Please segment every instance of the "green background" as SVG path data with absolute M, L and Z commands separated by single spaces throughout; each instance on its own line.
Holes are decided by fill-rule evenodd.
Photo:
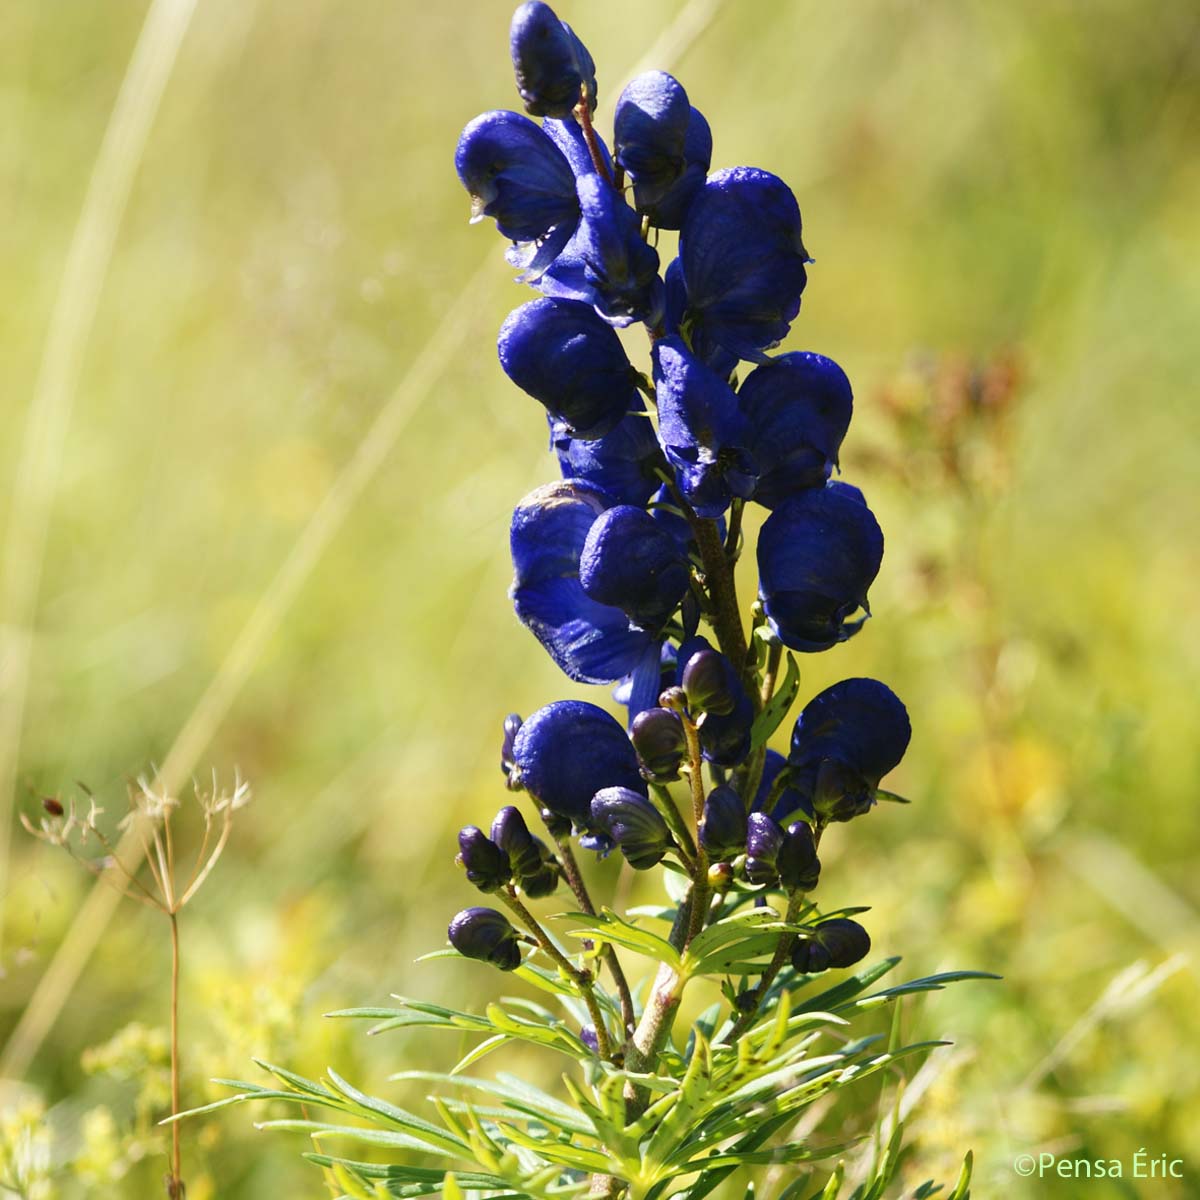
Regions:
M 252 1075 L 251 1054 L 385 1088 L 389 1071 L 448 1065 L 458 1046 L 399 1034 L 373 1042 L 319 1014 L 401 992 L 481 1003 L 499 980 L 473 965 L 413 964 L 471 895 L 452 865 L 454 830 L 505 802 L 496 762 L 500 718 L 582 690 L 567 683 L 510 614 L 506 522 L 519 496 L 553 475 L 541 413 L 498 370 L 492 340 L 503 315 L 522 300 L 491 227 L 472 227 L 451 158 L 459 128 L 481 109 L 518 106 L 509 73 L 505 3 L 201 0 L 187 28 L 146 141 L 124 150 L 133 179 L 85 343 L 47 340 L 85 195 L 147 8 L 142 2 L 14 2 L 0 10 L 0 379 L 0 517 L 12 531 L 26 429 L 48 371 L 78 350 L 82 368 L 60 444 L 31 486 L 54 486 L 15 777 L 15 811 L 38 817 L 37 795 L 90 788 L 115 822 L 130 778 L 163 761 L 229 781 L 238 768 L 256 792 L 213 879 L 183 916 L 187 1101 L 211 1098 L 209 1075 Z M 753 164 L 779 173 L 797 192 L 815 265 L 788 348 L 821 350 L 848 369 L 857 399 L 842 469 L 866 491 L 889 540 L 868 626 L 855 642 L 803 661 L 802 699 L 846 674 L 878 674 L 911 708 L 916 737 L 891 785 L 915 803 L 885 807 L 828 838 L 824 900 L 867 904 L 877 951 L 905 955 L 904 971 L 966 966 L 1002 972 L 1002 985 L 963 984 L 908 1011 L 913 1031 L 958 1042 L 929 1074 L 908 1182 L 949 1174 L 968 1145 L 976 1150 L 981 1194 L 1134 1196 L 1138 1184 L 1017 1182 L 1010 1159 L 1025 1151 L 1131 1160 L 1138 1147 L 1186 1159 L 1190 1183 L 1144 1185 L 1154 1197 L 1190 1196 L 1200 1180 L 1200 922 L 1196 832 L 1200 425 L 1200 20 L 1187 0 L 987 3 L 613 1 L 560 5 L 599 63 L 601 130 L 629 69 L 668 66 L 714 126 L 714 166 Z M 0 1092 L 6 1111 L 40 1098 L 55 1162 L 75 1158 L 88 1111 L 90 1168 L 57 1178 L 61 1195 L 156 1195 L 164 1165 L 135 1106 L 158 1050 L 150 1033 L 85 1057 L 135 1020 L 153 1031 L 166 1019 L 168 944 L 162 918 L 123 902 L 101 929 L 79 931 L 91 879 L 60 851 L 31 840 L 14 822 L 0 977 L 0 1038 L 40 1015 L 54 1022 Z M 255 1133 L 244 1109 L 190 1128 L 184 1158 L 191 1200 L 322 1194 L 300 1138 Z M 36 987 L 64 946 L 82 969 L 57 1013 Z M 104 1160 L 146 1152 L 120 1183 L 102 1182 Z M 528 1059 L 508 1066 L 549 1081 L 558 1065 Z M 294 594 L 276 587 L 284 563 L 297 565 Z M 594 871 L 601 892 L 618 882 L 612 861 Z

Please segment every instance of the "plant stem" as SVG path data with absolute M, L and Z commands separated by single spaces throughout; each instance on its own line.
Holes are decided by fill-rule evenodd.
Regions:
M 177 910 L 168 910 L 171 932 L 172 963 L 170 1011 L 171 1071 L 172 1117 L 177 1117 L 181 1110 L 180 1101 L 180 1066 L 178 1024 L 180 961 L 180 948 Z M 186 1192 L 181 1173 L 180 1123 L 176 1119 L 172 1124 L 172 1145 L 171 1172 L 167 1180 L 167 1193 L 171 1200 L 182 1200 Z
M 612 1049 L 606 1025 L 594 991 L 591 975 L 573 965 L 551 940 L 535 917 L 531 914 L 518 897 L 510 884 L 498 894 L 533 934 L 541 948 L 580 989 L 594 1027 L 600 1057 L 612 1061 Z
M 582 910 L 589 915 L 597 915 L 569 841 L 551 833 L 560 855 L 567 882 Z M 618 995 L 626 1036 L 634 1029 L 636 1020 L 630 989 L 616 953 L 612 946 L 605 944 L 600 952 L 612 976 Z
M 581 89 L 581 98 L 574 111 L 581 128 L 592 162 L 601 178 L 612 185 L 614 182 L 604 158 L 592 124 L 587 84 L 582 84 Z
M 732 561 L 728 559 L 715 521 L 696 518 L 693 513 L 690 522 L 703 562 L 707 589 L 713 605 L 713 626 L 721 650 L 745 679 L 749 669 L 746 637 L 742 625 Z M 690 512 L 690 505 L 684 513 Z
M 725 1044 L 732 1045 L 756 1019 L 761 1005 L 776 977 L 788 960 L 797 935 L 789 932 L 781 935 L 772 959 L 762 976 L 754 992 L 754 1006 L 741 1014 L 723 1040 Z M 789 898 L 785 919 L 789 924 L 795 921 L 805 901 L 802 892 L 793 892 Z
M 688 945 L 703 927 L 708 908 L 708 856 L 702 841 L 704 818 L 705 795 L 702 773 L 703 760 L 698 728 L 686 711 L 679 714 L 686 735 L 689 759 L 688 769 L 695 825 L 697 833 L 691 911 L 684 946 Z
M 678 841 L 689 871 L 694 871 L 694 860 L 697 850 L 693 837 L 682 817 L 671 793 L 665 785 L 650 783 L 651 790 L 658 797 L 660 809 L 671 831 Z

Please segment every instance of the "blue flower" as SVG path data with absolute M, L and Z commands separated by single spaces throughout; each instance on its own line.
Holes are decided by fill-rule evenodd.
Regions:
M 630 866 L 637 870 L 647 870 L 658 863 L 672 843 L 670 833 L 662 816 L 643 794 L 621 787 L 608 787 L 597 791 L 591 802 L 591 825 L 612 839 L 619 847 Z
M 821 819 L 843 821 L 865 812 L 875 803 L 875 793 L 883 777 L 900 763 L 911 739 L 911 725 L 904 704 L 884 683 L 868 678 L 851 678 L 833 685 L 809 701 L 795 723 L 788 760 L 794 788 L 804 796 Z
M 842 369 L 832 360 L 815 353 L 801 352 L 784 354 L 752 370 L 738 390 L 738 402 L 749 423 L 748 446 L 760 470 L 754 500 L 772 509 L 800 490 L 824 485 L 838 461 L 838 452 L 849 425 L 853 403 L 850 383 Z
M 635 385 L 636 374 L 615 332 L 584 303 L 539 297 L 510 312 L 499 333 L 498 350 L 501 365 L 511 380 L 541 403 L 571 437 L 596 439 L 612 431 L 629 410 L 642 406 Z
M 819 652 L 851 637 L 867 617 L 850 620 L 860 608 L 869 615 L 867 593 L 881 566 L 884 536 L 857 489 L 835 482 L 826 487 L 799 492 L 774 510 L 761 529 L 757 549 L 761 600 L 772 629 L 789 648 Z
M 518 617 L 532 631 L 562 670 L 573 680 L 592 683 L 614 682 L 634 672 L 651 650 L 657 667 L 658 645 L 650 634 L 631 626 L 622 610 L 589 598 L 579 578 L 579 565 L 587 535 L 595 518 L 612 506 L 610 496 L 576 480 L 542 486 L 524 499 L 513 515 L 511 547 L 515 573 L 511 594 Z
M 641 777 L 633 745 L 619 723 L 606 711 L 584 701 L 555 701 L 532 714 L 519 730 L 514 747 L 515 764 L 523 786 L 543 808 L 582 829 L 591 828 L 591 801 L 596 792 L 607 787 L 621 787 L 645 797 L 648 787 Z
M 691 354 L 681 338 L 673 335 L 655 342 L 653 356 L 660 441 L 669 463 L 675 468 L 680 490 L 699 516 L 707 518 L 719 517 L 728 507 L 733 497 L 750 498 L 756 482 L 756 465 L 744 446 L 748 430 L 733 391 L 726 382 Z
M 564 431 L 555 431 L 554 446 L 564 478 L 580 479 L 599 487 L 620 503 L 645 507 L 660 485 L 656 472 L 662 463 L 662 456 L 652 424 L 642 410 L 639 402 L 636 408 L 627 413 L 609 433 L 598 439 L 574 438 Z
M 513 740 L 522 723 L 521 717 L 515 713 L 511 713 L 506 716 L 503 725 L 503 733 L 500 760 L 501 770 L 507 780 L 511 775 L 513 765 L 512 754 Z
M 711 789 L 705 801 L 702 823 L 699 832 L 699 841 L 713 861 L 732 859 L 745 850 L 748 830 L 746 810 L 741 798 L 731 786 L 724 784 Z
M 652 635 L 631 625 L 622 610 L 587 597 L 579 577 L 579 562 L 592 522 L 613 504 L 610 496 L 580 481 L 568 480 L 539 487 L 524 499 L 513 514 L 510 542 L 515 574 L 510 593 L 518 618 L 538 639 L 559 667 L 573 680 L 589 683 L 612 683 L 634 672 L 647 659 L 652 661 L 654 679 L 658 671 L 658 643 Z
M 799 816 L 814 817 L 811 802 L 790 784 L 790 775 L 785 777 L 771 807 L 767 809 L 767 802 L 780 775 L 789 766 L 786 757 L 777 751 L 768 748 L 764 760 L 764 765 L 759 787 L 752 806 L 752 811 L 765 811 L 782 827 L 789 825 Z
M 536 124 L 518 113 L 494 110 L 476 117 L 461 133 L 454 160 L 460 180 L 472 198 L 471 218 L 474 223 L 486 215 L 495 219 L 499 232 L 522 246 L 509 259 L 533 278 L 564 249 L 578 225 L 580 211 L 574 174 L 566 157 Z
M 595 173 L 577 178 L 577 193 L 582 217 L 570 248 L 582 260 L 584 281 L 594 292 L 594 305 L 598 313 L 615 325 L 622 326 L 637 320 L 653 325 L 661 320 L 664 301 L 663 284 L 658 275 L 659 261 L 657 251 L 643 240 L 639 217 L 608 182 Z
M 792 951 L 792 963 L 795 970 L 805 974 L 815 974 L 831 968 L 845 968 L 853 965 L 870 953 L 871 941 L 867 932 L 860 924 L 847 918 L 833 918 L 819 923 L 798 939 Z
M 677 179 L 649 211 L 651 224 L 661 229 L 677 230 L 682 227 L 694 199 L 704 185 L 711 160 L 713 143 L 709 124 L 698 109 L 691 106 L 683 150 L 683 167 Z
M 702 648 L 691 654 L 684 664 L 679 680 L 691 711 L 724 716 L 732 712 L 744 690 L 736 670 L 726 656 L 710 648 Z
M 792 192 L 778 177 L 756 168 L 738 167 L 715 172 L 693 199 L 680 235 L 680 258 L 695 351 L 703 360 L 720 350 L 744 359 L 764 362 L 764 351 L 782 340 L 799 311 L 808 258 L 801 239 L 801 216 Z
M 521 963 L 521 955 L 518 935 L 506 917 L 494 909 L 483 907 L 472 907 L 459 912 L 450 922 L 447 935 L 453 947 L 463 956 L 489 963 L 505 971 L 515 970 Z
M 670 75 L 661 71 L 650 71 L 635 77 L 622 92 L 614 112 L 614 147 L 618 164 L 624 169 L 633 185 L 636 206 L 639 212 L 647 213 L 661 202 L 682 173 L 685 159 L 685 142 L 692 110 L 685 89 Z
M 581 99 L 581 85 L 586 84 L 590 109 L 594 109 L 596 100 L 595 68 L 592 57 L 568 25 L 560 20 L 551 8 L 540 0 L 530 0 L 518 7 L 513 17 L 510 32 L 510 50 L 518 88 L 527 110 L 531 115 L 561 118 L 569 116 Z
M 641 507 L 618 505 L 600 514 L 590 527 L 581 555 L 579 573 L 584 592 L 593 600 L 620 608 L 634 623 L 650 632 L 657 633 L 675 611 L 689 586 L 690 568 L 675 539 Z

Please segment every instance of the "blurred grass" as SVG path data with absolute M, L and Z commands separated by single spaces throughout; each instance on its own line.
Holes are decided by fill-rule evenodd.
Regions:
M 749 162 L 778 172 L 796 188 L 816 266 L 789 346 L 831 353 L 854 379 L 859 404 L 843 465 L 880 514 L 889 549 L 863 637 L 805 663 L 804 695 L 848 673 L 878 673 L 910 704 L 917 737 L 894 786 L 917 803 L 879 811 L 831 841 L 829 902 L 870 902 L 876 945 L 916 970 L 948 964 L 1002 970 L 1004 986 L 945 993 L 926 1005 L 925 1033 L 953 1032 L 975 1054 L 933 1085 L 939 1118 L 920 1130 L 922 1177 L 972 1143 L 986 1189 L 1005 1190 L 1012 1154 L 1054 1143 L 1113 1158 L 1145 1146 L 1200 1166 L 1197 960 L 1080 1042 L 1034 1087 L 1021 1086 L 1130 963 L 1200 950 L 1194 799 L 1200 761 L 1195 607 L 1200 345 L 1200 46 L 1194 5 L 1117 2 L 930 5 L 866 0 L 858 5 L 729 4 L 674 69 L 715 127 L 715 166 Z M 244 1074 L 254 1052 L 315 1073 L 334 1060 L 369 1083 L 400 1067 L 443 1064 L 455 1046 L 364 1040 L 318 1020 L 320 1011 L 401 991 L 444 996 L 486 985 L 469 968 L 413 967 L 466 894 L 450 863 L 450 832 L 502 802 L 494 756 L 500 717 L 572 693 L 507 607 L 506 520 L 519 495 L 551 474 L 539 414 L 497 370 L 491 339 L 505 312 L 520 300 L 491 231 L 471 228 L 449 157 L 460 126 L 479 110 L 515 104 L 505 50 L 508 5 L 213 3 L 199 4 L 138 171 L 84 363 L 53 509 L 21 752 L 19 808 L 82 779 L 115 810 L 128 776 L 163 758 L 322 499 L 486 255 L 493 265 L 467 304 L 465 337 L 266 644 L 198 768 L 242 769 L 258 797 L 184 932 L 195 1075 Z M 24 0 L 0 11 L 1 364 L 7 417 L 0 425 L 0 473 L 13 480 L 50 311 L 87 180 L 145 11 L 144 3 L 44 6 Z M 153 922 L 121 908 L 27 1077 L 69 1128 L 83 1103 L 130 1103 L 83 1074 L 79 1058 L 130 1020 L 163 1021 L 166 949 Z M 1023 364 L 1003 475 L 948 481 L 884 403 L 923 361 L 989 361 L 1005 353 Z M 16 835 L 0 988 L 0 1035 L 13 1027 L 76 913 L 87 882 L 69 863 Z M 317 1194 L 293 1142 L 255 1135 L 237 1112 L 191 1148 L 195 1195 Z M 596 10 L 561 6 L 601 64 L 601 124 L 610 118 L 614 83 L 682 6 L 621 0 Z

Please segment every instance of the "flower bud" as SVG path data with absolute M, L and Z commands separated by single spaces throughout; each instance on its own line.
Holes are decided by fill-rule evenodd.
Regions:
M 729 888 L 733 881 L 733 870 L 729 862 L 715 862 L 709 868 L 707 877 L 710 888 L 714 891 L 722 891 Z
M 631 866 L 639 871 L 649 869 L 660 861 L 671 842 L 670 833 L 663 818 L 648 800 L 637 793 L 621 787 L 611 787 L 597 791 L 591 803 L 592 823 L 615 841 Z
M 518 90 L 530 115 L 557 118 L 569 117 L 581 99 L 581 85 L 587 84 L 589 107 L 594 109 L 596 98 L 595 68 L 592 57 L 568 25 L 560 20 L 550 6 L 538 0 L 530 0 L 516 8 L 510 30 L 510 49 Z
M 736 791 L 730 785 L 720 785 L 712 790 L 706 799 L 703 812 L 703 819 L 699 832 L 699 841 L 712 860 L 730 859 L 741 853 L 746 847 L 748 827 L 745 806 Z
M 458 837 L 460 851 L 456 861 L 465 868 L 468 880 L 482 891 L 489 892 L 495 891 L 507 884 L 513 876 L 509 858 L 505 851 L 475 826 L 467 826 L 460 830 Z
M 745 878 L 749 883 L 770 885 L 778 882 L 778 871 L 777 860 L 784 838 L 784 832 L 773 819 L 763 812 L 750 813 L 747 822 L 746 858 L 744 868 Z
M 595 1027 L 591 1024 L 586 1024 L 581 1027 L 580 1034 L 580 1040 L 595 1054 L 599 1054 L 599 1043 Z
M 473 907 L 460 911 L 450 922 L 448 936 L 452 946 L 463 956 L 490 963 L 504 971 L 514 970 L 522 962 L 517 932 L 505 916 L 496 910 L 484 907 Z
M 778 855 L 778 866 L 781 883 L 789 891 L 809 892 L 815 888 L 819 879 L 820 867 L 812 827 L 799 820 L 788 827 Z
M 691 656 L 683 667 L 681 683 L 691 709 L 700 712 L 709 712 L 715 715 L 727 715 L 733 711 L 741 689 L 736 673 L 728 659 L 719 652 L 711 649 L 702 649 Z
M 537 841 L 531 834 L 521 813 L 515 806 L 507 806 L 499 810 L 491 826 L 491 840 L 507 855 L 513 872 L 519 878 L 536 872 L 542 868 L 542 858 Z
M 509 784 L 510 790 L 514 790 L 520 786 L 519 775 L 514 776 L 515 761 L 513 755 L 513 743 L 522 723 L 521 717 L 515 713 L 510 713 L 504 720 L 500 763 L 501 769 Z
M 797 972 L 815 974 L 830 968 L 845 968 L 857 963 L 870 952 L 871 942 L 867 931 L 855 921 L 845 918 L 835 918 L 820 923 L 809 931 L 809 936 L 797 940 L 792 952 L 792 963 Z
M 678 778 L 679 768 L 687 752 L 686 739 L 682 724 L 677 714 L 665 708 L 649 708 L 638 714 L 631 727 L 631 736 L 644 776 L 655 782 L 667 782 Z

